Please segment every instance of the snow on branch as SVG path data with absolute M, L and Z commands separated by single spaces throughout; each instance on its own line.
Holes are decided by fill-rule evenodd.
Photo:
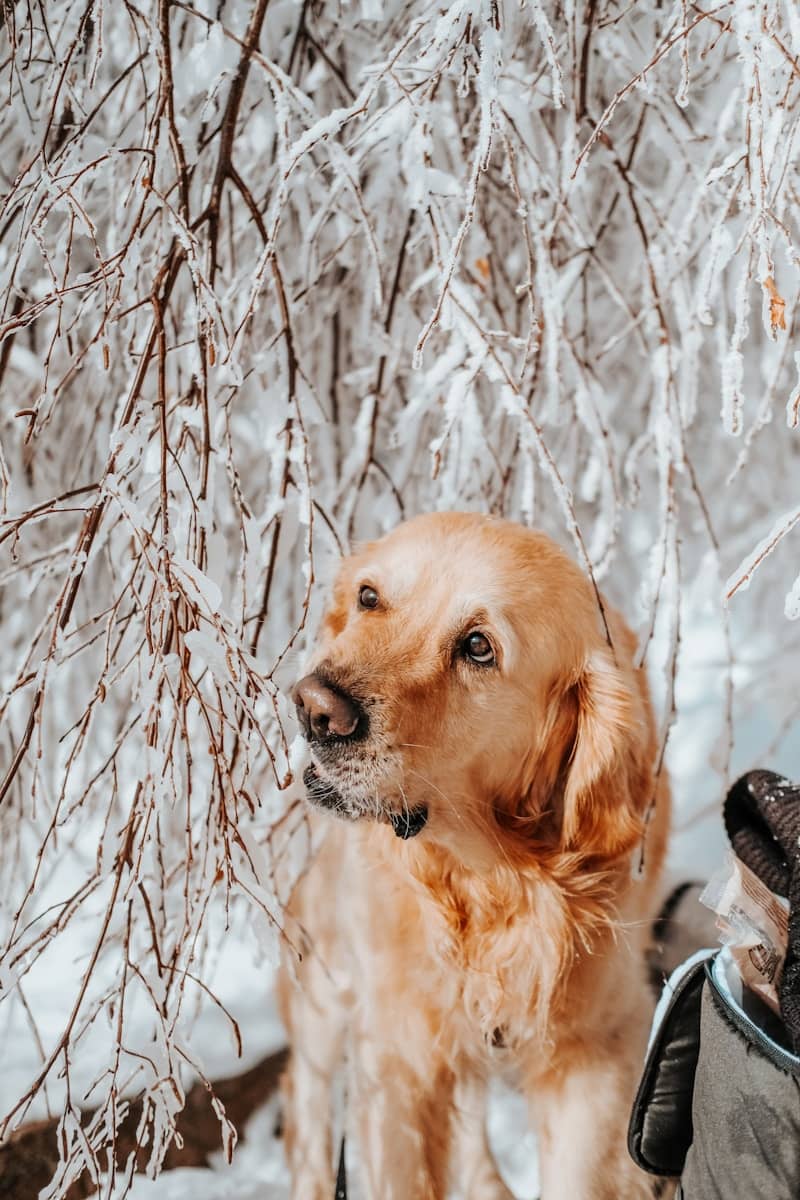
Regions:
M 729 601 L 740 589 L 747 589 L 750 585 L 754 574 L 766 559 L 776 548 L 781 541 L 800 521 L 800 507 L 783 514 L 773 525 L 770 531 L 742 561 L 727 581 L 725 589 L 725 600 Z

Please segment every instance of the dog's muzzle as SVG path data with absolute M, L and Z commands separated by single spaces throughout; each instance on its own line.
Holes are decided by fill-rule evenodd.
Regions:
M 323 764 L 330 764 L 348 752 L 351 744 L 365 739 L 369 731 L 369 718 L 362 703 L 321 671 L 304 676 L 295 687 L 292 694 L 299 722 L 307 741 Z M 371 815 L 390 823 L 397 837 L 407 840 L 416 836 L 426 825 L 428 818 L 428 806 L 422 805 L 397 811 L 387 808 L 381 813 L 357 798 L 341 792 L 335 782 L 321 774 L 313 762 L 306 769 L 303 777 L 309 800 L 317 806 L 345 819 L 353 820 Z
M 294 689 L 292 695 L 296 708 L 297 717 L 306 738 L 310 744 L 340 743 L 365 737 L 368 727 L 368 720 L 365 710 L 356 698 L 318 673 L 312 673 L 301 679 Z

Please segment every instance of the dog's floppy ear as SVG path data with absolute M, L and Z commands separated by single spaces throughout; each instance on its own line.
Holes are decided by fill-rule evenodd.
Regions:
M 563 796 L 562 836 L 566 848 L 600 858 L 614 858 L 632 850 L 643 832 L 642 813 L 646 807 L 649 772 L 646 766 L 648 732 L 639 699 L 608 648 L 591 653 L 571 689 L 570 700 L 575 714 L 574 739 L 567 764 Z

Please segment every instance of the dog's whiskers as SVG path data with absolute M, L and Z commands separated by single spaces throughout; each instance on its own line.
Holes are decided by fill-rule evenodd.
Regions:
M 429 779 L 416 769 L 411 768 L 407 768 L 408 773 L 417 776 L 427 786 L 434 790 L 445 802 L 450 808 L 455 815 L 462 819 L 460 814 L 451 800 L 442 790 Z

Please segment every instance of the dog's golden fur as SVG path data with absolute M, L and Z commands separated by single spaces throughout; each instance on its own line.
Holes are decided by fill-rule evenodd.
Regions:
M 343 562 L 311 666 L 362 701 L 370 716 L 369 734 L 342 757 L 316 764 L 346 820 L 318 817 L 328 828 L 321 851 L 293 897 L 292 912 L 308 935 L 310 951 L 299 965 L 285 964 L 278 989 L 293 1056 L 285 1079 L 285 1129 L 295 1200 L 330 1200 L 333 1191 L 330 1081 L 347 1058 L 347 1104 L 357 1136 L 363 1190 L 370 1200 L 442 1200 L 452 1184 L 469 1200 L 501 1200 L 510 1196 L 492 1164 L 484 1133 L 485 1085 L 492 1072 L 504 1072 L 524 1091 L 539 1136 L 542 1200 L 638 1200 L 653 1193 L 627 1155 L 624 1134 L 650 1018 L 644 958 L 668 823 L 668 788 L 655 774 L 656 736 L 644 672 L 633 665 L 634 637 L 608 605 L 603 619 L 593 588 L 578 568 L 547 537 L 506 521 L 450 512 L 417 518 Z M 459 648 L 475 628 L 491 639 L 497 664 L 486 669 L 465 660 Z M 398 839 L 388 818 L 406 808 L 427 810 L 427 825 L 413 840 Z M 359 610 L 358 593 L 367 584 L 381 599 L 376 611 Z M 633 877 L 649 810 L 644 874 Z

